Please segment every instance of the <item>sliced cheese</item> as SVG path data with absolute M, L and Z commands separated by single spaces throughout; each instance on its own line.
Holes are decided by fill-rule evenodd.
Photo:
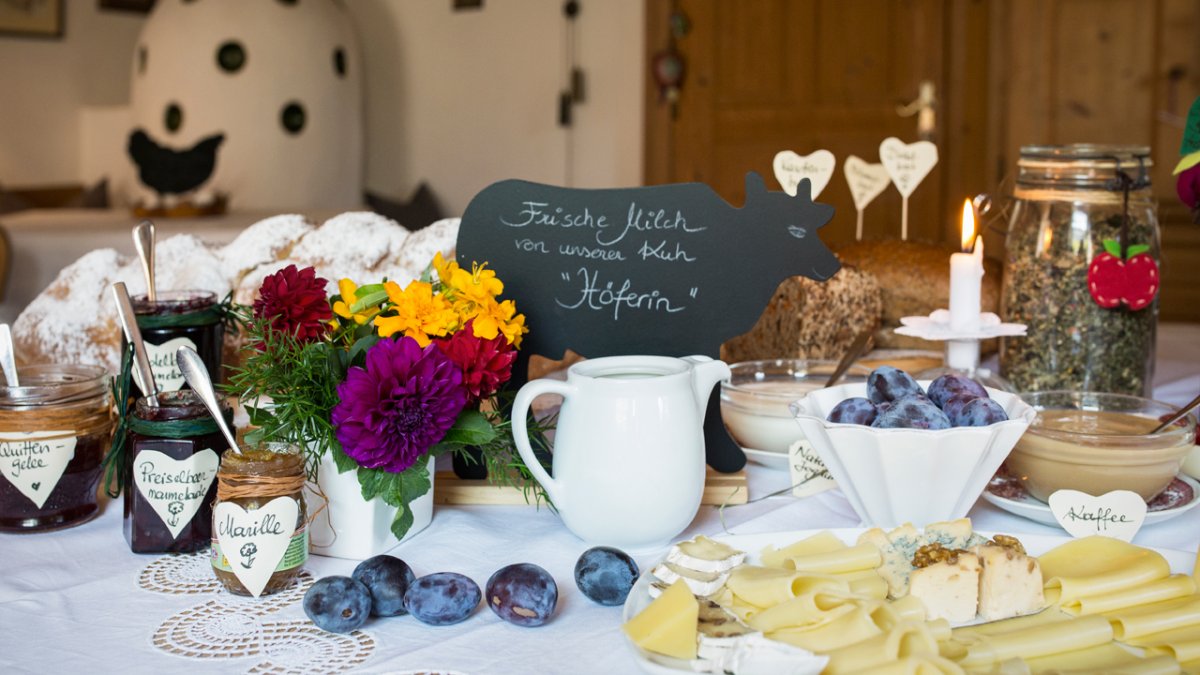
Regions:
M 677 581 L 642 611 L 622 627 L 634 643 L 645 650 L 681 659 L 694 659 L 697 654 L 697 640 L 699 603 L 684 581 Z
M 846 548 L 845 544 L 835 535 L 827 530 L 789 545 L 781 549 L 769 546 L 761 552 L 760 557 L 763 565 L 770 567 L 783 567 L 785 561 L 789 558 L 830 552 Z
M 1113 639 L 1113 629 L 1103 617 L 1093 616 L 1048 624 L 1000 634 L 979 636 L 978 641 L 968 646 L 966 656 L 958 663 L 966 669 L 987 667 L 1017 657 L 1029 659 L 1104 645 Z
M 1039 556 L 1039 561 L 1046 584 L 1046 597 L 1051 603 L 1068 604 L 1081 598 L 1111 593 L 1166 578 L 1171 573 L 1167 561 L 1157 552 L 1108 537 L 1093 536 L 1074 540 Z
M 722 662 L 722 673 L 728 672 L 738 675 L 779 675 L 789 673 L 819 673 L 828 661 L 828 657 L 816 655 L 810 651 L 767 638 L 760 633 L 753 633 L 739 639 L 737 644 L 731 652 Z
M 692 540 L 678 543 L 672 546 L 665 561 L 682 567 L 700 572 L 715 573 L 724 572 L 744 562 L 746 554 L 726 544 L 702 536 L 698 536 Z
M 878 547 L 868 542 L 851 547 L 847 547 L 833 551 L 791 557 L 784 561 L 784 567 L 800 571 L 822 573 L 844 573 L 878 568 L 883 560 Z
M 869 669 L 887 664 L 903 658 L 920 655 L 938 657 L 938 647 L 937 642 L 923 623 L 909 622 L 897 626 L 889 631 L 863 641 L 829 651 L 830 661 L 824 672 L 825 675 L 843 675 Z
M 730 572 L 726 585 L 738 599 L 751 605 L 766 608 L 808 592 L 826 589 L 849 590 L 849 582 L 827 575 L 812 574 L 782 569 L 743 564 Z
M 1198 639 L 1200 639 L 1200 596 L 1192 596 L 1123 610 L 1105 615 L 1112 624 L 1116 639 L 1125 640 L 1187 627 L 1195 629 Z
M 909 596 L 917 598 L 922 602 L 930 619 L 945 619 L 952 623 L 965 623 L 974 619 L 979 606 L 981 565 L 979 557 L 973 554 L 960 554 L 956 562 L 943 562 L 914 570 L 911 576 Z M 1041 585 L 1039 576 L 1037 586 L 1037 593 L 1040 601 Z
M 711 595 L 719 591 L 724 585 L 728 576 L 727 572 L 703 572 L 690 569 L 668 562 L 664 562 L 655 566 L 651 571 L 652 576 L 667 584 L 673 584 L 679 581 L 684 581 L 694 595 L 706 596 Z
M 1180 574 L 1146 584 L 1111 593 L 1083 598 L 1061 605 L 1062 611 L 1076 615 L 1087 615 L 1103 613 L 1185 597 L 1196 593 L 1196 584 L 1192 577 Z
M 788 628 L 766 633 L 767 637 L 816 652 L 826 652 L 876 636 L 883 632 L 872 620 L 867 610 L 846 605 L 849 609 L 831 621 L 808 628 Z
M 1037 559 L 1002 546 L 988 544 L 976 547 L 973 551 L 978 556 L 981 567 L 978 598 L 978 614 L 984 621 L 995 621 L 1040 611 L 1045 606 L 1042 573 Z
M 832 590 L 804 594 L 775 605 L 756 614 L 747 621 L 750 626 L 760 631 L 767 632 L 795 627 L 810 627 L 830 622 L 851 609 L 857 608 L 858 596 L 845 592 Z
M 1156 657 L 1149 655 L 1144 659 L 1111 643 L 1094 647 L 1030 659 L 1025 662 L 1033 673 L 1053 672 L 1058 673 L 1103 673 L 1107 675 L 1175 675 L 1180 672 L 1178 663 L 1172 657 Z

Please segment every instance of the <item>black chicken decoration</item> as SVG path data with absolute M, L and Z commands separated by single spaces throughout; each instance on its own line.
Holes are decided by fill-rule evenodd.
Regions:
M 224 140 L 224 134 L 216 134 L 203 139 L 190 149 L 178 151 L 158 145 L 143 129 L 135 129 L 129 137 L 128 152 L 138 167 L 140 181 L 162 195 L 186 193 L 197 188 L 211 176 L 215 167 L 217 151 Z

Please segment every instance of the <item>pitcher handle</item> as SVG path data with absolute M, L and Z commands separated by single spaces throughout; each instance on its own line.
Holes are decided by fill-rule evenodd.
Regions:
M 537 459 L 529 442 L 527 426 L 527 418 L 530 406 L 535 398 L 544 394 L 558 394 L 566 398 L 574 392 L 574 388 L 565 382 L 549 379 L 536 379 L 522 386 L 515 397 L 512 408 L 512 431 L 516 448 L 532 475 L 543 487 L 556 508 L 561 510 L 563 491 L 561 484 L 550 476 L 543 468 Z
M 692 355 L 679 358 L 692 364 L 693 368 L 691 379 L 696 404 L 702 420 L 706 417 L 710 395 L 714 386 L 722 380 L 728 380 L 731 376 L 730 368 L 725 362 L 702 355 Z

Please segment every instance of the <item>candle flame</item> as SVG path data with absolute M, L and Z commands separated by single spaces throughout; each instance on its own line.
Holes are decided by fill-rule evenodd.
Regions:
M 961 242 L 963 252 L 967 252 L 971 251 L 973 242 L 975 238 L 975 222 L 973 205 L 970 199 L 966 199 L 964 203 L 962 214 L 962 219 Z

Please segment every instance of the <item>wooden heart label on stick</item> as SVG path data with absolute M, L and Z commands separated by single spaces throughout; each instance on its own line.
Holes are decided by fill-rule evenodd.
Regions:
M 866 207 L 880 194 L 884 191 L 892 180 L 883 164 L 871 164 L 853 154 L 846 159 L 844 166 L 844 174 L 851 192 L 857 213 L 856 239 L 861 241 L 863 229 L 863 213 Z
M 821 149 L 804 157 L 790 150 L 781 151 L 776 154 L 773 161 L 774 175 L 786 194 L 795 197 L 799 183 L 805 178 L 809 179 L 811 186 L 811 199 L 816 199 L 832 178 L 836 164 L 836 158 L 830 151 Z
M 1055 519 L 1068 533 L 1077 538 L 1099 535 L 1130 542 L 1144 523 L 1148 505 L 1136 492 L 1122 490 L 1112 491 L 1098 497 L 1074 490 L 1058 490 L 1050 495 L 1048 502 Z
M 907 144 L 895 137 L 890 137 L 881 142 L 879 153 L 883 165 L 902 196 L 902 240 L 907 240 L 908 210 L 908 198 L 938 162 L 938 151 L 936 145 L 928 141 L 923 141 Z

